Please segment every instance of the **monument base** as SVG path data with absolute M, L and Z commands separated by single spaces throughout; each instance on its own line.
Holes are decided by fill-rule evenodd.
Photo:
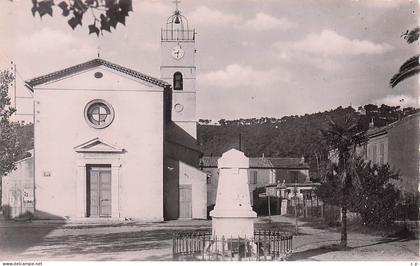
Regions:
M 212 217 L 212 233 L 213 237 L 222 238 L 222 237 L 227 238 L 249 238 L 254 236 L 254 220 L 256 216 L 255 212 L 251 211 L 248 216 L 242 217 L 230 217 L 222 216 L 224 217 L 217 216 L 213 214 Z

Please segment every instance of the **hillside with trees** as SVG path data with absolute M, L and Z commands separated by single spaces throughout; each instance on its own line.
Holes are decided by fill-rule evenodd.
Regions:
M 327 145 L 320 131 L 327 129 L 328 118 L 337 119 L 342 118 L 347 114 L 360 120 L 363 128 L 367 129 L 371 120 L 376 127 L 384 126 L 420 110 L 411 107 L 402 109 L 397 106 L 395 107 L 384 105 L 380 106 L 369 104 L 355 110 L 351 107 L 339 107 L 333 110 L 298 116 L 294 115 L 280 118 L 259 118 L 231 120 L 220 119 L 215 126 L 211 120 L 200 119 L 197 130 L 198 140 L 202 147 L 204 155 L 211 156 L 219 156 L 230 148 L 240 148 L 247 156 L 254 157 L 260 156 L 299 157 L 304 156 L 310 167 L 310 175 L 313 180 L 319 180 L 319 176 L 323 174 L 322 170 L 326 164 L 328 155 Z M 19 140 L 25 151 L 33 148 L 33 125 L 19 125 L 17 133 Z
M 384 105 L 380 106 L 369 104 L 355 110 L 351 107 L 339 107 L 333 110 L 298 116 L 287 116 L 280 118 L 259 118 L 231 120 L 220 119 L 216 125 L 212 124 L 210 120 L 201 120 L 198 129 L 198 140 L 202 146 L 204 154 L 208 156 L 219 156 L 224 152 L 230 148 L 239 148 L 249 157 L 260 156 L 299 157 L 304 156 L 306 161 L 310 166 L 310 175 L 313 180 L 318 180 L 327 161 L 328 155 L 327 146 L 320 131 L 326 129 L 328 124 L 328 118 L 337 119 L 348 115 L 359 120 L 363 129 L 367 129 L 371 121 L 376 127 L 385 126 L 419 110 L 409 107 L 403 109 L 397 106 L 396 107 Z

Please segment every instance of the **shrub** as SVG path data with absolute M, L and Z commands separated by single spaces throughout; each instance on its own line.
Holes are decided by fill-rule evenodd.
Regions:
M 366 225 L 378 227 L 388 226 L 399 216 L 398 214 L 401 210 L 401 193 L 391 181 L 398 180 L 399 174 L 391 171 L 389 164 L 379 166 L 359 159 L 357 160 L 355 170 L 357 174 L 357 178 L 349 186 L 350 196 L 348 200 L 348 210 L 352 212 L 359 213 L 361 218 L 361 222 Z M 318 189 L 317 194 L 325 203 L 340 206 L 342 202 L 342 186 L 336 173 L 332 171 L 327 174 L 324 181 Z M 412 206 L 406 203 L 404 208 L 409 209 L 404 213 L 414 213 Z
M 363 223 L 367 225 L 380 227 L 390 225 L 397 217 L 397 210 L 398 210 L 401 197 L 401 193 L 390 181 L 399 179 L 398 173 L 392 172 L 389 165 L 387 164 L 379 166 L 375 164 L 360 162 L 357 167 L 360 183 L 352 197 L 353 208 L 360 214 Z
M 400 220 L 408 220 L 415 221 L 419 220 L 419 195 L 418 193 L 414 195 L 412 194 L 407 194 L 403 196 L 403 198 L 400 203 L 397 210 L 397 219 Z

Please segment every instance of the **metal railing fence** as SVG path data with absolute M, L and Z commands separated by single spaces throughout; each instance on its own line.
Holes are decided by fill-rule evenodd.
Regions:
M 291 254 L 293 249 L 292 244 L 293 237 L 291 233 L 276 231 L 256 231 L 252 237 L 236 237 L 232 236 L 228 238 L 223 237 L 221 238 L 213 237 L 210 232 L 187 232 L 174 234 L 173 239 L 173 260 L 189 260 L 218 261 L 229 260 L 234 261 L 247 260 L 251 261 L 270 260 L 286 260 Z
M 168 29 L 161 29 L 161 40 L 170 40 L 174 41 L 183 40 L 187 40 L 191 41 L 195 40 L 195 30 L 191 30 L 173 29 L 174 30 Z

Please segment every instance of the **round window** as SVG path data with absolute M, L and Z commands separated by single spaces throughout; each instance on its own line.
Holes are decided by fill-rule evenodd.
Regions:
M 85 118 L 89 125 L 95 128 L 104 128 L 110 125 L 112 122 L 114 118 L 114 111 L 111 105 L 105 101 L 103 100 L 93 100 L 86 105 L 84 112 Z

